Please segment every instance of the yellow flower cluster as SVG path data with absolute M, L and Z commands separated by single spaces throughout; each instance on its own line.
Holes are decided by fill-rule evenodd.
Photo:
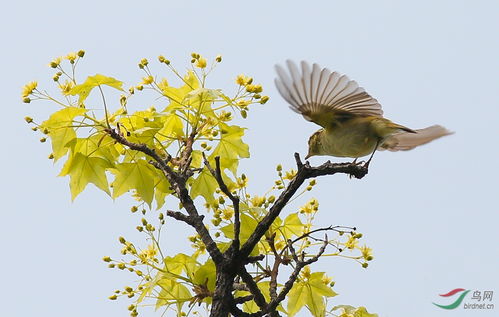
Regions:
M 371 261 L 373 258 L 372 251 L 373 250 L 365 245 L 364 246 L 360 248 L 361 253 L 363 258 L 367 261 Z
M 63 95 L 67 95 L 74 86 L 74 83 L 72 81 L 66 80 L 63 84 L 59 84 L 59 89 L 60 87 L 61 92 Z
M 235 83 L 241 86 L 246 86 L 252 83 L 253 79 L 253 78 L 246 76 L 242 74 L 241 74 L 237 76 L 235 81 L 237 82 Z
M 202 69 L 206 68 L 207 64 L 207 60 L 199 54 L 195 53 L 192 53 L 191 56 L 192 58 L 191 63 L 192 63 L 197 67 Z
M 291 180 L 296 176 L 297 172 L 296 170 L 292 169 L 290 170 L 285 172 L 285 174 L 283 178 L 287 180 Z
M 319 203 L 318 203 L 317 199 L 313 198 L 314 199 L 309 200 L 305 205 L 300 208 L 300 213 L 305 214 L 311 214 L 317 212 L 319 207 Z
M 157 250 L 154 244 L 151 244 L 145 249 L 140 252 L 139 255 L 138 255 L 142 262 L 146 262 L 154 259 L 157 253 Z
M 37 84 L 36 80 L 25 85 L 22 90 L 22 97 L 25 98 L 32 94 L 33 92 L 37 87 L 38 83 Z

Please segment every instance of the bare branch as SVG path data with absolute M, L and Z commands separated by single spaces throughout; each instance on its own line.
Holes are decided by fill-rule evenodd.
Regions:
M 235 304 L 240 304 L 244 303 L 253 299 L 253 295 L 246 295 L 248 296 L 238 297 L 234 299 Z
M 194 217 L 187 215 L 177 211 L 167 210 L 167 215 L 175 219 L 186 223 L 193 227 L 195 227 L 197 223 L 202 222 L 204 218 L 204 216 L 200 216 Z
M 298 170 L 295 176 L 271 207 L 268 213 L 259 223 L 247 241 L 241 248 L 241 252 L 240 253 L 242 257 L 249 255 L 254 248 L 282 210 L 306 179 L 321 176 L 342 173 L 353 176 L 359 179 L 365 176 L 369 170 L 365 167 L 350 163 L 335 163 L 327 162 L 317 167 L 311 167 L 307 161 L 304 165 L 301 161 L 298 153 L 295 153 L 295 158 Z
M 265 257 L 264 253 L 256 256 L 248 256 L 245 260 L 244 258 L 242 264 L 244 265 L 252 263 L 257 263 L 255 262 L 262 261 Z
M 285 299 L 285 297 L 289 292 L 297 279 L 302 268 L 312 263 L 316 262 L 319 258 L 324 253 L 326 248 L 328 244 L 327 235 L 323 244 L 319 251 L 316 255 L 309 259 L 305 261 L 299 259 L 292 245 L 291 240 L 288 240 L 288 246 L 296 263 L 295 269 L 293 271 L 288 280 L 284 285 L 283 289 L 281 291 L 278 296 L 269 303 L 267 312 L 271 312 L 275 310 L 280 303 Z
M 262 311 L 266 311 L 267 309 L 267 303 L 264 296 L 261 292 L 253 278 L 247 271 L 245 267 L 241 266 L 239 269 L 238 274 L 242 279 L 245 284 L 246 284 L 249 290 L 254 297 L 253 299 Z

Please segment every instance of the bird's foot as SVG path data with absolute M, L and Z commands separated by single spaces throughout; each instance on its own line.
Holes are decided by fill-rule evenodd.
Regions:
M 365 161 L 361 161 L 357 162 L 357 158 L 355 158 L 353 162 L 350 164 L 356 165 L 357 165 L 357 166 L 365 163 Z

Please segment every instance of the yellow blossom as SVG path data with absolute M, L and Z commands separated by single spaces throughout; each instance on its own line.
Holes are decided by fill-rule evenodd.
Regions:
M 72 81 L 66 80 L 63 84 L 59 84 L 59 89 L 60 87 L 61 92 L 63 95 L 67 95 L 74 86 L 74 83 Z
M 195 65 L 196 67 L 201 68 L 205 68 L 207 65 L 207 60 L 205 58 L 201 57 L 197 60 L 197 61 Z
M 231 208 L 226 208 L 222 210 L 222 218 L 225 220 L 229 220 L 233 217 L 234 213 L 234 210 Z
M 248 106 L 251 102 L 250 100 L 246 100 L 242 99 L 238 101 L 237 104 L 238 106 L 243 107 Z
M 73 53 L 69 53 L 68 56 L 67 54 L 65 58 L 68 60 L 72 63 L 74 63 L 74 62 L 77 58 L 78 56 L 76 52 L 71 52 Z
M 264 104 L 269 100 L 269 96 L 263 96 L 260 100 L 260 104 Z
M 329 285 L 332 281 L 332 277 L 330 277 L 324 274 L 322 278 L 322 282 L 326 285 Z
M 345 243 L 345 247 L 347 247 L 349 249 L 354 249 L 357 245 L 358 241 L 355 237 L 351 236 L 350 236 L 348 241 Z
M 35 90 L 37 86 L 37 82 L 35 81 L 34 81 L 27 84 L 23 87 L 22 93 L 22 97 L 24 98 L 30 95 Z
M 265 203 L 266 199 L 265 197 L 261 197 L 254 195 L 256 196 L 253 196 L 250 202 L 251 202 L 252 206 L 256 207 L 260 207 Z
M 293 169 L 289 170 L 291 171 L 286 171 L 285 176 L 282 178 L 289 180 L 291 180 L 296 176 L 297 172 L 297 171 Z
M 246 76 L 242 74 L 241 74 L 237 76 L 236 81 L 237 84 L 243 86 L 249 85 L 253 80 L 251 77 Z
M 276 242 L 275 245 L 276 250 L 280 251 L 281 250 L 286 246 L 286 244 L 284 240 L 280 240 Z
M 143 261 L 151 260 L 152 259 L 156 256 L 157 252 L 156 246 L 152 244 L 148 246 L 147 249 L 142 250 L 139 255 L 139 258 Z
M 60 64 L 62 60 L 62 57 L 56 57 L 58 58 L 54 58 L 50 63 L 49 66 L 53 68 L 57 68 Z
M 305 266 L 302 270 L 301 274 L 302 278 L 306 279 L 310 278 L 311 274 L 311 271 L 309 266 Z
M 143 78 L 142 83 L 144 85 L 148 85 L 152 83 L 153 83 L 154 79 L 153 76 L 149 75 L 149 76 Z
M 362 256 L 362 257 L 368 261 L 369 261 L 373 259 L 372 253 L 372 249 L 365 245 L 360 248 L 360 249 Z
M 248 183 L 248 179 L 246 177 L 244 178 L 240 177 L 242 178 L 237 178 L 237 188 L 239 189 L 244 188 L 246 187 Z

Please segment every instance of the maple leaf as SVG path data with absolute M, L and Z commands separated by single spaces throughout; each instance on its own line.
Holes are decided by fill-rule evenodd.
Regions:
M 148 162 L 144 160 L 137 160 L 136 162 L 130 163 L 125 163 L 117 164 L 113 172 L 116 177 L 113 183 L 113 198 L 119 197 L 121 195 L 130 190 L 136 190 L 139 196 L 150 206 L 154 195 L 154 184 L 155 174 Z
M 78 194 L 82 192 L 89 183 L 92 183 L 110 195 L 109 187 L 106 174 L 106 169 L 111 168 L 112 166 L 111 162 L 105 159 L 98 157 L 91 157 L 78 152 L 69 158 L 58 176 L 63 176 L 70 175 L 70 188 L 73 201 Z
M 79 95 L 78 105 L 81 105 L 86 99 L 94 88 L 101 85 L 106 85 L 112 87 L 121 91 L 123 91 L 122 87 L 123 83 L 119 81 L 114 78 L 105 76 L 100 74 L 95 74 L 97 75 L 87 77 L 84 83 L 75 86 L 67 93 L 70 95 Z
M 52 114 L 48 120 L 44 121 L 41 125 L 42 128 L 47 128 L 49 132 L 49 136 L 51 139 L 54 161 L 56 161 L 67 153 L 70 144 L 77 136 L 75 131 L 71 126 L 75 117 L 83 115 L 86 111 L 86 109 L 77 107 L 66 107 Z

